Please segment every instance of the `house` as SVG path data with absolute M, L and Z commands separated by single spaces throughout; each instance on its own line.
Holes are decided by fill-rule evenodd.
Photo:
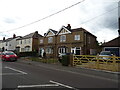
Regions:
M 102 49 L 102 50 L 106 51 L 110 51 L 116 55 L 116 56 L 120 56 L 120 36 L 118 36 L 118 37 L 112 40 L 101 45 Z
M 79 28 L 71 29 L 71 27 L 69 23 L 67 27 L 63 26 L 62 26 L 58 32 L 54 30 L 50 29 L 48 31 L 45 35 L 45 36 L 40 39 L 39 47 L 42 52 L 46 52 L 46 55 L 50 57 L 58 57 L 59 53 L 70 53 L 78 55 L 83 55 L 96 54 L 97 45 L 97 41 L 96 38 L 98 38 L 86 30 L 82 28 Z
M 48 33 L 45 33 L 44 37 L 40 38 L 39 41 L 40 45 L 39 43 L 39 55 L 43 57 L 43 53 L 45 52 L 47 56 L 48 57 L 52 57 L 56 56 L 56 37 L 57 31 L 50 29 L 46 32 Z
M 2 50 L 3 44 L 3 40 L 0 40 L 0 53 Z
M 71 27 L 69 23 L 67 27 L 63 26 L 62 27 L 58 32 L 57 35 L 57 45 L 58 53 L 70 53 L 78 55 L 83 55 L 96 54 L 97 42 L 96 38 L 98 38 L 86 30 L 82 28 L 79 28 L 71 29 Z
M 25 52 L 38 51 L 38 43 L 39 37 L 42 37 L 42 35 L 38 34 L 38 31 L 36 31 L 34 32 L 29 34 L 22 37 L 18 39 L 17 38 L 17 43 L 16 50 L 19 52 Z
M 5 39 L 5 37 L 2 38 L 4 39 L 0 41 L 0 47 L 1 51 L 15 51 L 16 49 L 16 44 L 17 46 L 16 40 L 20 38 L 20 36 L 16 36 L 15 33 L 12 38 Z

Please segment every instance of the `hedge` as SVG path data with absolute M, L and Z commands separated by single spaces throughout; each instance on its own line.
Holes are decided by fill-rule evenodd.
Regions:
M 38 53 L 36 52 L 19 52 L 17 55 L 20 57 L 25 57 L 32 56 L 30 57 L 37 56 L 38 56 Z

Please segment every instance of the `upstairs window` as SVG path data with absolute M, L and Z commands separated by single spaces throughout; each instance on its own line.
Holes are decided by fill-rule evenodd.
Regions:
M 53 41 L 53 37 L 49 37 L 48 39 L 48 43 L 52 43 Z
M 66 35 L 62 35 L 61 37 L 60 35 L 60 42 L 65 42 L 66 40 Z
M 88 44 L 92 43 L 91 42 L 91 38 L 89 36 L 88 38 Z
M 40 43 L 43 43 L 43 39 L 42 40 L 41 38 Z
M 74 38 L 74 40 L 80 40 L 80 35 L 75 35 Z

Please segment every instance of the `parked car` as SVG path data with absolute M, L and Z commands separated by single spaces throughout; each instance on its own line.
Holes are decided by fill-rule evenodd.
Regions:
M 108 51 L 101 51 L 99 55 L 102 59 L 111 59 L 109 57 L 114 55 L 112 52 Z
M 17 61 L 18 57 L 14 52 L 8 51 L 4 51 L 6 52 L 2 52 L 1 59 L 4 61 Z

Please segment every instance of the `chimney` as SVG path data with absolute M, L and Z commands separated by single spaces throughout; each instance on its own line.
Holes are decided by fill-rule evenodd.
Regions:
M 35 31 L 36 34 L 38 34 L 38 31 Z
M 120 36 L 120 18 L 119 16 L 118 26 L 119 24 L 118 28 L 119 26 L 118 30 L 119 28 L 118 32 L 119 36 Z
M 68 31 L 69 30 L 71 30 L 71 25 L 69 23 L 67 26 Z
M 3 41 L 5 41 L 5 37 L 3 37 Z
M 16 36 L 17 35 L 13 34 L 13 38 L 16 38 Z

